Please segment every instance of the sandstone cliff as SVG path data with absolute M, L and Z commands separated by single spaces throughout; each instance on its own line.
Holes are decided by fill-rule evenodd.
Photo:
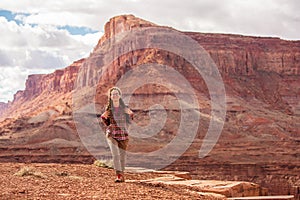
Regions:
M 208 128 L 211 115 L 211 104 L 207 86 L 202 77 L 197 75 L 195 70 L 188 61 L 174 53 L 158 49 L 148 48 L 131 51 L 119 56 L 104 68 L 103 51 L 102 47 L 113 35 L 145 27 L 160 27 L 154 24 L 130 15 L 113 17 L 105 26 L 105 33 L 96 46 L 90 57 L 75 62 L 66 68 L 47 75 L 31 75 L 26 82 L 26 89 L 15 94 L 13 102 L 6 104 L 0 104 L 1 117 L 0 128 L 2 151 L 0 159 L 7 161 L 56 162 L 90 162 L 94 159 L 81 144 L 75 128 L 76 122 L 72 118 L 72 96 L 74 87 L 84 89 L 78 96 L 80 103 L 84 104 L 89 98 L 101 105 L 105 104 L 107 89 L 117 83 L 120 78 L 130 70 L 148 63 L 157 63 L 169 66 L 182 74 L 195 89 L 199 101 L 201 116 L 201 123 L 194 142 L 184 154 L 167 168 L 192 172 L 195 176 L 207 179 L 212 178 L 217 179 L 254 181 L 266 187 L 275 188 L 270 192 L 277 193 L 290 193 L 293 186 L 299 184 L 300 164 L 299 156 L 300 114 L 300 41 L 287 41 L 276 38 L 257 37 L 225 34 L 212 34 L 181 32 L 198 42 L 208 53 L 216 64 L 221 74 L 226 89 L 227 109 L 226 119 L 221 137 L 211 153 L 203 159 L 198 159 L 198 152 Z M 139 124 L 146 126 L 149 122 L 148 108 L 154 103 L 161 102 L 168 108 L 166 124 L 150 141 L 133 139 L 130 147 L 132 151 L 140 151 L 149 152 L 160 148 L 172 140 L 176 135 L 181 115 L 178 104 L 174 103 L 174 98 L 181 91 L 172 91 L 168 88 L 153 84 L 144 86 L 137 89 L 130 105 L 135 111 Z M 97 85 L 95 96 L 91 96 L 90 90 L 85 90 L 88 85 Z M 93 147 L 94 152 L 100 152 L 104 149 L 102 145 Z M 127 86 L 133 87 L 138 79 L 132 78 Z M 91 120 L 85 126 L 90 128 L 96 125 L 95 121 Z M 144 160 L 138 157 L 133 164 L 143 164 Z M 95 142 L 95 138 L 89 137 L 89 141 Z M 150 70 L 145 74 L 158 73 Z M 12 151 L 16 156 L 12 157 Z M 100 107 L 97 111 L 102 112 Z
M 1 112 L 0 118 L 13 117 L 11 118 L 17 117 L 21 115 L 26 116 L 32 116 L 42 111 L 46 110 L 51 106 L 67 102 L 70 103 L 70 99 L 67 99 L 68 95 L 72 92 L 73 88 L 77 75 L 79 69 L 84 59 L 76 61 L 69 66 L 64 69 L 60 69 L 50 74 L 39 74 L 29 75 L 26 81 L 25 86 L 25 90 L 19 91 L 14 95 L 13 101 L 8 103 L 9 104 L 2 103 L 0 108 Z M 65 102 L 56 101 L 58 96 L 63 99 L 66 98 Z
M 8 103 L 0 102 L 0 113 L 3 113 L 5 109 L 6 110 L 8 106 Z

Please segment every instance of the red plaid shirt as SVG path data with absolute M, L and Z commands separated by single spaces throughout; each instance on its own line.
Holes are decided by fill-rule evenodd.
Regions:
M 120 141 L 126 140 L 129 138 L 127 129 L 126 116 L 124 112 L 124 111 L 119 108 L 115 109 L 114 108 L 113 116 L 110 117 L 110 121 L 111 123 L 108 128 L 112 137 L 113 138 Z

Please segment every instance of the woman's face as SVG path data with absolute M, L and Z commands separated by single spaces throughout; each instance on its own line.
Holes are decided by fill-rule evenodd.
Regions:
M 120 98 L 120 92 L 119 94 L 118 90 L 112 90 L 111 93 L 111 97 L 109 97 L 113 100 L 111 101 L 118 101 Z

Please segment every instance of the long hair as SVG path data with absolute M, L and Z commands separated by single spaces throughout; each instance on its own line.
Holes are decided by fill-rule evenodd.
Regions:
M 113 117 L 114 108 L 112 98 L 111 100 L 111 95 L 112 91 L 116 90 L 116 92 L 117 90 L 120 96 L 119 103 L 119 105 L 120 107 L 122 112 L 125 114 L 126 118 L 126 122 L 129 123 L 130 123 L 130 119 L 129 115 L 125 113 L 125 108 L 127 107 L 124 102 L 122 98 L 122 94 L 120 88 L 116 87 L 113 87 L 109 89 L 108 94 L 108 104 L 107 102 L 106 109 L 104 110 L 108 111 L 109 114 L 108 115 L 110 119 Z

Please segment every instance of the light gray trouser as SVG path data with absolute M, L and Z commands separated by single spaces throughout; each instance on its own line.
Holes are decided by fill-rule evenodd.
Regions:
M 108 136 L 107 139 L 108 144 L 110 148 L 112 154 L 114 167 L 115 170 L 117 175 L 123 173 L 125 169 L 126 154 L 126 150 L 128 145 L 128 138 L 127 140 L 119 141 L 115 139 L 110 136 Z

